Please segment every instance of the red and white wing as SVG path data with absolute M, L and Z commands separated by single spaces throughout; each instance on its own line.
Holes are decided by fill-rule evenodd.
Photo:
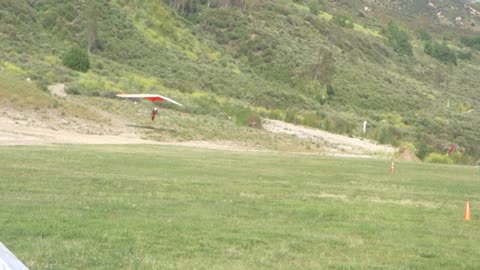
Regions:
M 177 102 L 172 99 L 156 94 L 118 94 L 115 96 L 119 97 L 128 98 L 140 98 L 149 100 L 153 102 L 165 101 L 163 100 L 165 100 L 180 106 L 184 106 L 183 105 Z

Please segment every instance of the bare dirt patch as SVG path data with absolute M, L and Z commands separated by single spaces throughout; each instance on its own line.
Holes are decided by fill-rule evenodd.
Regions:
M 399 155 L 398 159 L 400 160 L 409 161 L 419 161 L 419 160 L 415 154 L 414 152 L 409 149 L 405 147 L 403 147 L 399 149 Z
M 22 111 L 6 106 L 0 107 L 0 145 L 30 145 L 53 144 L 147 144 L 170 145 L 221 150 L 244 151 L 269 151 L 259 147 L 252 147 L 241 142 L 224 140 L 218 141 L 200 140 L 184 141 L 172 139 L 168 141 L 158 141 L 147 139 L 146 130 L 127 123 L 132 120 L 122 114 L 117 114 L 115 106 L 105 109 L 92 105 L 91 100 L 67 96 L 62 99 L 60 109 L 46 108 L 39 111 L 26 110 Z M 395 151 L 393 147 L 376 144 L 370 141 L 359 138 L 352 138 L 323 131 L 273 120 L 262 120 L 265 131 L 275 136 L 291 136 L 308 144 L 314 144 L 320 147 L 308 149 L 304 153 L 334 156 L 371 158 L 376 157 L 383 157 L 392 155 Z M 50 90 L 61 94 L 65 86 L 57 85 Z
M 49 85 L 48 88 L 48 89 L 53 95 L 61 97 L 66 97 L 67 95 L 65 91 L 65 89 L 66 85 L 62 83 L 58 83 L 58 84 Z
M 125 124 L 114 121 L 114 115 L 94 108 L 86 107 L 80 102 L 72 100 L 68 97 L 62 103 L 62 109 L 46 108 L 33 110 L 27 107 L 21 110 L 7 104 L 0 105 L 0 145 L 17 145 L 60 144 L 64 143 L 71 144 L 114 144 L 137 143 L 146 143 L 146 141 L 140 139 L 139 134 L 136 134 L 134 129 L 126 126 Z M 87 119 L 76 115 L 79 111 L 84 112 L 89 111 L 89 118 Z M 74 111 L 64 107 L 75 107 Z
M 59 126 L 57 125 L 50 125 L 32 120 L 26 121 L 18 120 L 18 121 L 3 117 L 0 117 L 0 145 L 32 145 L 55 144 L 136 144 L 155 143 L 141 139 L 136 134 L 130 133 L 123 133 L 115 135 L 107 134 L 87 134 L 76 131 L 75 128 L 67 129 L 56 128 Z M 87 128 L 83 132 L 91 132 L 92 128 L 88 128 L 88 125 L 84 124 Z M 58 124 L 68 125 L 70 122 L 66 120 Z
M 395 153 L 396 149 L 388 145 L 381 145 L 367 139 L 351 137 L 335 134 L 321 130 L 287 123 L 281 121 L 264 119 L 262 125 L 265 130 L 274 133 L 281 133 L 291 135 L 298 138 L 324 145 L 329 149 L 328 153 L 339 156 L 365 157 L 374 156 L 390 156 Z
M 41 111 L 32 111 L 30 110 L 20 111 L 8 106 L 0 106 L 0 146 L 13 145 L 38 145 L 61 144 L 142 144 L 169 145 L 220 150 L 247 151 L 258 151 L 255 149 L 249 148 L 230 141 L 169 141 L 165 142 L 143 139 L 144 135 L 143 131 L 128 124 L 128 120 L 112 112 L 93 107 L 88 107 L 89 110 L 96 115 L 98 121 L 94 121 L 66 114 L 54 109 L 49 109 Z M 83 105 L 82 100 L 68 100 L 70 104 Z

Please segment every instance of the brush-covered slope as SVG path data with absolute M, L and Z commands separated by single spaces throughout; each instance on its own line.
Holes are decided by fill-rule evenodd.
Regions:
M 357 136 L 365 136 L 387 144 L 415 146 L 421 158 L 434 151 L 443 152 L 453 142 L 459 146 L 457 160 L 461 162 L 473 162 L 480 157 L 480 131 L 474 127 L 480 124 L 478 108 L 480 101 L 476 76 L 480 71 L 479 53 L 475 46 L 477 16 L 469 8 L 477 5 L 451 1 L 452 8 L 446 7 L 448 1 L 390 1 L 391 5 L 374 1 L 229 0 L 113 1 L 56 1 L 0 0 L 0 58 L 2 69 L 30 78 L 43 88 L 52 83 L 65 82 L 71 94 L 110 96 L 114 92 L 160 92 L 186 104 L 185 108 L 175 108 L 191 114 L 205 114 L 247 125 L 258 116 L 277 119 Z M 75 45 L 90 51 L 91 69 L 85 73 L 73 71 L 62 65 L 62 54 Z M 407 37 L 402 41 L 412 45 L 411 53 L 404 54 L 396 48 L 404 44 L 392 42 L 392 36 L 401 36 L 403 32 Z M 451 23 L 441 20 L 435 7 L 454 19 Z M 426 55 L 424 47 L 429 41 L 436 50 Z M 370 122 L 367 134 L 361 134 L 363 120 Z M 455 61 L 445 61 L 444 54 L 455 57 Z M 458 16 L 469 24 L 459 25 Z M 468 48 L 465 37 L 474 43 Z M 423 17 L 422 25 L 414 21 Z

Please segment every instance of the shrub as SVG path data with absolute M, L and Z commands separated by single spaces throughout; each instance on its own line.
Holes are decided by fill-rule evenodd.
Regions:
M 313 0 L 309 2 L 308 5 L 310 13 L 315 14 L 313 15 L 318 15 L 320 11 L 320 5 L 318 1 L 317 0 Z
M 443 62 L 448 63 L 452 63 L 457 66 L 457 57 L 454 51 L 449 48 L 445 42 L 443 43 L 439 43 L 435 41 L 427 41 L 425 44 L 424 48 L 424 52 L 434 58 Z
M 67 95 L 81 95 L 82 93 L 80 91 L 79 87 L 77 85 L 71 84 L 72 85 L 68 85 L 65 89 L 65 93 L 67 93 Z
M 382 30 L 382 33 L 387 37 L 389 41 L 389 45 L 394 49 L 394 51 L 402 55 L 407 55 L 412 56 L 413 54 L 412 46 L 410 41 L 410 37 L 407 32 L 401 29 L 398 25 L 393 22 L 390 22 L 387 27 L 387 28 Z
M 426 158 L 425 161 L 431 163 L 448 164 L 452 164 L 453 162 L 449 157 L 444 155 L 440 153 L 432 152 L 434 153 L 430 153 Z
M 381 144 L 385 144 L 398 145 L 399 141 L 399 139 L 401 136 L 401 132 L 399 129 L 389 125 L 387 126 L 381 126 L 374 131 L 372 135 L 373 135 L 374 139 L 381 143 Z
M 424 143 L 420 143 L 415 147 L 417 148 L 415 153 L 418 158 L 423 161 L 432 151 L 432 148 L 428 145 Z
M 432 40 L 432 36 L 430 35 L 426 29 L 420 29 L 419 31 L 418 29 L 417 36 L 418 36 L 420 40 L 426 41 L 430 41 Z
M 260 129 L 262 129 L 262 121 L 260 117 L 259 117 L 257 113 L 252 112 L 249 116 L 247 120 L 247 124 L 248 126 Z
M 465 36 L 460 39 L 460 40 L 463 44 L 469 47 L 476 48 L 474 49 L 480 50 L 480 37 L 469 37 Z
M 472 52 L 470 51 L 458 51 L 457 54 L 457 58 L 463 60 L 471 60 L 472 58 Z
M 48 29 L 53 28 L 51 27 L 55 26 L 57 18 L 59 17 L 58 13 L 52 10 L 48 10 L 44 15 L 44 17 L 42 23 L 45 28 Z
M 66 87 L 65 92 L 69 95 L 80 95 L 81 93 L 78 87 L 74 85 L 69 85 L 71 86 Z
M 328 84 L 327 87 L 327 93 L 329 97 L 331 97 L 335 96 L 336 90 L 335 92 L 335 88 L 332 85 Z
M 86 51 L 76 47 L 70 49 L 63 55 L 62 59 L 63 63 L 65 66 L 78 71 L 85 72 L 89 70 L 90 66 L 90 62 L 89 57 Z

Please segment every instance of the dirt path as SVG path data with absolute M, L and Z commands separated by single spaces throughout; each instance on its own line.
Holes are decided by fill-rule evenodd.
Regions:
M 344 155 L 361 156 L 365 155 L 369 156 L 374 155 L 386 156 L 391 155 L 397 151 L 393 147 L 386 145 L 379 145 L 372 141 L 366 139 L 351 137 L 335 134 L 321 130 L 291 124 L 275 120 L 264 119 L 262 124 L 263 124 L 264 129 L 273 133 L 280 133 L 287 134 L 306 140 L 322 144 L 330 148 L 333 153 L 337 155 Z
M 141 139 L 142 135 L 141 131 L 137 133 L 135 128 L 130 127 L 118 117 L 114 117 L 109 113 L 96 109 L 95 111 L 105 117 L 111 119 L 109 126 L 100 125 L 77 119 L 71 119 L 59 116 L 54 113 L 48 113 L 48 118 L 41 114 L 25 116 L 20 112 L 11 109 L 7 110 L 4 108 L 0 110 L 0 146 L 25 145 L 75 144 L 137 144 L 168 145 L 203 148 L 208 149 L 239 151 L 259 151 L 261 150 L 249 148 L 236 144 L 235 142 L 223 141 L 212 142 L 208 141 L 163 142 Z
M 118 130 L 117 128 L 115 134 L 84 134 L 80 133 L 74 129 L 63 129 L 57 125 L 50 125 L 30 119 L 29 121 L 16 120 L 6 117 L 0 117 L 0 146 L 4 145 L 37 145 L 60 144 L 140 144 L 171 145 L 222 150 L 245 151 L 260 151 L 262 150 L 240 146 L 234 142 L 220 141 L 215 142 L 205 141 L 169 142 L 161 142 L 142 139 L 139 134 L 133 133 L 130 129 Z M 383 145 L 379 145 L 367 140 L 334 134 L 320 130 L 295 125 L 273 120 L 264 120 L 264 127 L 268 132 L 288 134 L 305 140 L 317 142 L 326 145 L 325 152 L 319 154 L 325 155 L 349 157 L 364 157 L 385 156 L 392 155 L 396 150 L 392 147 Z
M 113 144 L 117 145 L 128 144 L 140 144 L 161 145 L 174 146 L 193 147 L 207 149 L 234 151 L 247 151 L 264 152 L 264 150 L 249 148 L 239 145 L 233 142 L 225 141 L 209 142 L 211 141 L 196 141 L 174 142 L 163 142 L 141 139 L 137 134 L 129 133 L 123 133 L 116 135 L 106 135 L 82 134 L 72 131 L 49 129 L 51 128 L 31 127 L 17 124 L 8 119 L 0 117 L 0 146 L 27 145 L 41 145 L 64 144 L 81 144 L 98 145 Z
M 148 141 L 142 140 L 136 135 L 131 133 L 124 133 L 117 135 L 108 135 L 82 134 L 74 130 L 62 129 L 54 125 L 50 125 L 31 120 L 27 122 L 19 120 L 14 120 L 4 117 L 0 117 L 0 145 L 30 145 L 53 144 L 118 144 L 153 143 Z

